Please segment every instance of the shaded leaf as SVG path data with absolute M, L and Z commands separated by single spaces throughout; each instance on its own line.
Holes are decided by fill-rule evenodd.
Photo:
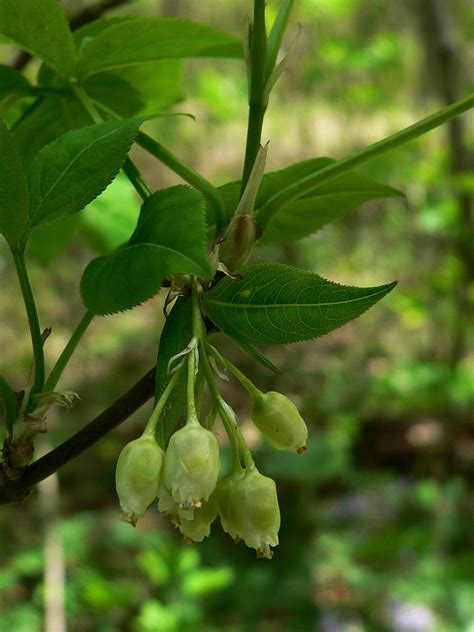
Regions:
M 259 245 L 286 243 L 300 239 L 311 234 L 325 225 L 344 216 L 368 200 L 403 195 L 398 191 L 355 172 L 349 172 L 312 192 L 282 207 L 265 228 Z M 331 164 L 336 161 L 328 158 L 317 158 L 296 163 L 282 170 L 265 174 L 257 196 L 255 208 L 255 220 L 259 221 L 258 209 L 270 199 L 274 194 L 298 180 Z M 238 201 L 240 182 L 234 182 L 225 185 L 219 189 L 224 199 L 229 219 Z
M 173 306 L 170 312 L 162 331 L 159 344 L 156 373 L 155 390 L 155 402 L 157 402 L 166 386 L 168 379 L 167 373 L 169 360 L 184 349 L 189 343 L 192 336 L 192 324 L 191 301 L 190 297 L 179 297 Z M 166 403 L 156 430 L 157 439 L 162 447 L 165 447 L 176 425 L 185 412 L 186 406 L 186 370 L 182 371 L 177 380 L 175 387 Z
M 0 102 L 6 97 L 10 95 L 26 95 L 30 93 L 31 87 L 29 83 L 21 73 L 12 67 L 6 65 L 0 64 Z
M 152 62 L 163 59 L 193 57 L 240 57 L 242 53 L 240 41 L 232 36 L 209 27 L 187 20 L 178 18 L 144 17 L 134 17 L 119 21 L 105 29 L 95 36 L 84 39 L 79 53 L 78 70 L 82 78 L 101 72 L 107 72 L 145 62 Z
M 30 166 L 40 149 L 71 129 L 87 126 L 90 122 L 90 118 L 78 100 L 66 95 L 52 95 L 37 99 L 26 111 L 12 129 L 13 134 L 21 156 L 26 169 Z
M 253 344 L 286 344 L 319 337 L 339 327 L 360 315 L 389 292 L 396 283 L 370 288 L 359 288 L 340 285 L 324 279 L 310 272 L 279 264 L 258 264 L 242 268 L 239 272 L 244 276 L 242 280 L 223 279 L 213 288 L 204 295 L 203 302 L 208 316 L 219 328 L 237 341 Z
M 30 221 L 32 227 L 60 219 L 80 210 L 98 196 L 111 182 L 121 167 L 143 119 L 134 120 L 115 120 L 70 131 L 63 135 L 41 150 L 32 164 L 29 176 L 31 201 L 30 206 Z
M 89 310 L 96 314 L 108 314 L 129 309 L 149 299 L 159 291 L 163 279 L 173 274 L 184 273 L 205 276 L 210 273 L 205 247 L 204 200 L 200 194 L 189 187 L 181 185 L 155 192 L 143 205 L 137 227 L 128 244 L 109 255 L 95 259 L 86 267 L 81 284 L 81 292 L 84 303 Z
M 28 188 L 23 166 L 11 134 L 2 120 L 0 120 L 0 230 L 11 246 L 15 246 L 22 236 L 28 220 Z
M 70 77 L 74 76 L 75 62 L 75 47 L 71 32 L 63 10 L 58 0 L 0 0 L 0 31 L 22 48 L 42 59 L 63 76 Z

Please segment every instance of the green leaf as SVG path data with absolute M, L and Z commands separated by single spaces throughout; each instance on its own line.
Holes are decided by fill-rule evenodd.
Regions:
M 21 237 L 28 220 L 28 187 L 21 160 L 11 134 L 2 120 L 0 118 L 0 154 L 1 158 L 0 165 L 0 232 L 5 236 L 11 247 L 15 246 Z
M 18 417 L 19 413 L 18 404 L 16 396 L 6 380 L 0 374 L 0 412 L 3 415 L 10 433 L 11 434 L 14 423 Z
M 30 93 L 31 87 L 29 83 L 21 73 L 12 67 L 6 65 L 0 64 L 0 102 L 6 97 L 10 95 L 26 95 Z
M 11 130 L 26 169 L 30 166 L 40 149 L 71 129 L 90 125 L 90 118 L 78 100 L 67 95 L 52 95 L 37 99 L 24 113 Z
M 133 92 L 134 98 L 138 98 L 141 103 L 141 107 L 127 114 L 120 112 L 119 106 L 122 107 L 122 101 L 104 92 L 105 100 L 91 93 L 90 83 L 97 78 L 102 78 L 103 74 L 94 75 L 84 83 L 84 88 L 89 94 L 114 110 L 122 116 L 156 113 L 182 100 L 183 96 L 182 82 L 183 78 L 183 65 L 181 59 L 165 59 L 119 68 L 107 74 L 109 77 L 114 76 L 128 84 Z M 131 19 L 126 17 L 116 17 L 112 18 L 102 18 L 84 26 L 73 33 L 78 49 L 86 39 L 95 37 L 110 27 Z
M 146 301 L 159 291 L 163 279 L 172 274 L 185 273 L 201 276 L 206 276 L 210 273 L 209 264 L 205 250 L 205 203 L 201 195 L 189 187 L 181 185 L 155 192 L 143 205 L 137 227 L 128 245 L 109 255 L 95 259 L 87 267 L 82 278 L 81 287 L 82 298 L 88 310 L 96 314 L 109 314 L 129 309 Z
M 75 47 L 70 29 L 62 8 L 58 0 L 0 0 L 0 31 L 21 47 L 45 61 L 61 75 L 67 77 L 73 77 L 75 66 Z
M 242 57 L 241 42 L 232 36 L 209 27 L 187 20 L 179 18 L 144 17 L 133 17 L 116 23 L 105 29 L 95 36 L 84 40 L 80 50 L 78 65 L 78 72 L 82 78 L 101 72 L 108 72 L 146 62 L 152 62 L 163 59 L 194 57 Z
M 285 205 L 274 215 L 265 229 L 259 245 L 278 244 L 291 242 L 300 239 L 313 233 L 328 223 L 340 218 L 357 208 L 362 203 L 373 199 L 403 195 L 398 191 L 355 172 L 348 172 L 300 198 Z M 280 190 L 308 175 L 336 162 L 329 158 L 315 158 L 290 165 L 285 169 L 265 174 L 257 196 L 255 218 L 259 222 L 259 209 Z M 240 182 L 234 182 L 222 186 L 219 190 L 224 198 L 227 214 L 230 219 L 238 201 Z
M 167 373 L 169 360 L 177 354 L 184 350 L 190 341 L 192 333 L 192 322 L 191 301 L 190 297 L 179 297 L 173 306 L 163 328 L 160 339 L 158 353 L 155 384 L 155 401 L 157 402 L 165 388 L 169 378 Z M 165 447 L 173 431 L 186 409 L 186 371 L 182 370 L 177 380 L 175 387 L 165 405 L 156 430 L 157 439 L 162 447 Z
M 135 136 L 143 119 L 115 120 L 70 131 L 63 135 L 41 150 L 32 164 L 29 176 L 31 201 L 30 208 L 30 221 L 32 227 L 58 220 L 80 210 L 98 196 L 111 182 L 123 164 Z
M 175 270 L 175 272 L 187 272 L 204 275 L 210 274 L 209 262 L 206 251 L 205 210 L 205 201 L 202 195 L 194 189 L 186 185 L 178 185 L 173 187 L 157 191 L 148 198 L 142 206 L 137 226 L 130 240 L 130 245 L 144 243 L 158 245 L 171 251 L 176 251 L 181 256 L 189 260 L 187 266 L 191 265 L 194 271 L 188 270 Z
M 225 278 L 204 295 L 203 302 L 208 316 L 219 328 L 237 341 L 253 344 L 287 344 L 319 337 L 339 327 L 360 315 L 389 292 L 397 283 L 369 288 L 359 288 L 339 285 L 307 271 L 280 264 L 258 264 L 241 268 L 242 281 Z

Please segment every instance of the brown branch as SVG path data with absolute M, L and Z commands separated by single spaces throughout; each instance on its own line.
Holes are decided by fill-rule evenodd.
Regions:
M 71 460 L 89 448 L 124 421 L 152 397 L 154 392 L 155 374 L 155 368 L 153 368 L 130 389 L 115 402 L 88 424 L 68 439 L 45 455 L 24 469 L 17 480 L 13 480 L 9 477 L 4 469 L 0 469 L 0 504 L 7 504 L 22 501 L 27 497 L 34 486 L 58 470 Z

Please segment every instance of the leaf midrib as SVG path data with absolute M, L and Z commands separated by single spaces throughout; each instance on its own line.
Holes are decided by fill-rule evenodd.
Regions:
M 395 285 L 394 283 L 386 286 L 381 290 L 359 297 L 342 301 L 336 301 L 320 303 L 300 303 L 256 304 L 252 304 L 232 303 L 211 299 L 213 298 L 207 299 L 208 302 L 223 307 L 231 307 L 245 309 L 259 309 L 263 308 L 268 309 L 272 309 L 284 307 L 312 307 L 336 305 L 340 305 L 363 300 L 376 296 L 385 292 Z
M 99 138 L 97 138 L 82 149 L 76 156 L 61 173 L 56 180 L 51 186 L 47 192 L 41 197 L 40 203 L 36 206 L 34 214 L 32 215 L 32 219 L 34 219 L 39 215 L 39 211 L 44 205 L 54 190 L 60 182 L 72 168 L 82 155 L 92 147 L 99 142 L 101 142 L 114 134 L 118 131 L 118 128 L 114 128 L 113 130 L 104 135 Z

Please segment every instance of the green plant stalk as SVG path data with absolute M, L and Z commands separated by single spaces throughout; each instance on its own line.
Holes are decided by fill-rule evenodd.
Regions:
M 263 229 L 268 224 L 274 214 L 284 205 L 326 184 L 337 177 L 377 156 L 392 150 L 430 131 L 474 107 L 474 96 L 471 95 L 452 104 L 400 131 L 393 134 L 362 149 L 335 163 L 297 181 L 277 193 L 266 202 L 255 214 L 255 218 Z
M 168 167 L 185 181 L 203 194 L 215 212 L 219 225 L 223 227 L 226 221 L 226 217 L 223 199 L 217 189 L 206 179 L 185 162 L 176 156 L 162 145 L 158 142 L 143 132 L 139 131 L 136 138 L 136 143 Z
M 193 335 L 197 338 L 200 350 L 200 363 L 202 367 L 215 407 L 219 412 L 225 429 L 228 436 L 232 452 L 233 469 L 241 470 L 239 451 L 239 443 L 233 429 L 233 423 L 228 417 L 225 409 L 222 403 L 222 398 L 213 377 L 212 370 L 205 348 L 205 343 L 206 335 L 203 327 L 203 323 L 198 302 L 197 289 L 193 285 L 192 294 L 192 319 Z
M 233 465 L 234 469 L 240 470 L 241 468 L 239 453 L 239 445 L 242 452 L 245 466 L 249 469 L 254 466 L 253 458 L 245 440 L 239 428 L 229 416 L 214 378 L 212 368 L 207 354 L 205 333 L 203 327 L 203 323 L 199 307 L 196 288 L 193 286 L 192 301 L 193 334 L 197 338 L 201 351 L 200 355 L 201 363 L 206 380 L 215 406 L 218 411 L 229 439 L 232 451 Z
M 142 201 L 146 201 L 152 194 L 152 190 L 133 161 L 127 157 L 122 167 L 123 172 L 129 180 L 142 200 Z
M 182 369 L 182 365 L 173 373 L 159 399 L 146 425 L 143 435 L 155 436 L 156 428 L 163 410 L 169 397 L 175 386 Z
M 268 37 L 267 46 L 267 55 L 265 67 L 265 79 L 268 81 L 276 65 L 278 54 L 290 15 L 294 4 L 294 0 L 282 0 L 274 23 Z
M 224 365 L 236 378 L 248 392 L 252 399 L 255 399 L 262 395 L 262 391 L 255 386 L 252 381 L 248 378 L 231 362 L 215 350 L 211 345 L 207 344 L 207 349 L 221 361 Z
M 196 348 L 195 346 L 190 349 L 188 356 L 187 390 L 187 425 L 199 424 L 197 413 L 195 397 L 195 385 L 196 371 L 195 352 Z
M 71 337 L 55 364 L 44 386 L 44 392 L 50 392 L 54 391 L 69 361 L 77 347 L 82 337 L 88 328 L 95 316 L 90 312 L 86 312 L 74 331 Z
M 134 163 L 127 157 L 122 168 L 124 173 L 130 181 L 144 202 L 152 193 L 151 189 Z M 82 86 L 72 82 L 72 88 L 77 97 L 95 124 L 103 123 L 104 120 L 87 93 Z
M 30 392 L 30 397 L 35 394 L 40 393 L 43 389 L 45 377 L 45 367 L 43 343 L 36 306 L 26 267 L 23 251 L 13 250 L 12 252 L 16 270 L 18 277 L 28 318 L 34 357 L 34 380 Z
M 267 105 L 264 101 L 266 52 L 267 38 L 265 24 L 265 0 L 254 0 L 254 15 L 250 41 L 250 75 L 249 108 L 247 134 L 245 155 L 240 195 L 242 196 L 251 173 L 261 142 L 262 127 Z

